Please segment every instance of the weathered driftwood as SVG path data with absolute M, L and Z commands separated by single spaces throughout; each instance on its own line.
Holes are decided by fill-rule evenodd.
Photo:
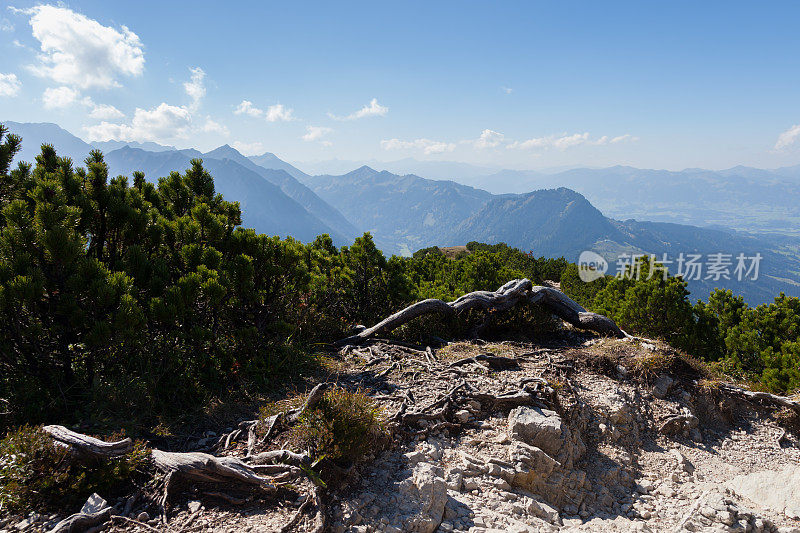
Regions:
M 487 311 L 500 312 L 507 310 L 522 302 L 544 306 L 555 315 L 575 327 L 621 338 L 630 337 L 611 320 L 605 316 L 589 312 L 562 292 L 551 287 L 535 286 L 527 279 L 511 280 L 496 291 L 478 291 L 467 294 L 449 303 L 436 299 L 428 299 L 411 305 L 376 324 L 336 343 L 338 346 L 359 345 L 369 338 L 377 334 L 390 331 L 422 315 L 435 314 L 447 316 L 455 316 L 472 309 L 479 309 Z
M 272 450 L 264 452 L 245 458 L 246 461 L 254 465 L 289 465 L 298 467 L 311 465 L 311 458 L 305 454 L 300 454 L 287 450 Z
M 740 396 L 750 401 L 765 403 L 781 407 L 788 408 L 800 414 L 800 402 L 791 399 L 786 397 L 764 392 L 756 391 L 752 391 L 725 383 L 720 385 L 721 389 L 731 394 Z
M 448 365 L 448 368 L 452 368 L 468 364 L 473 363 L 488 367 L 495 370 L 503 370 L 519 368 L 519 364 L 518 359 L 500 356 L 495 356 L 491 354 L 480 354 L 473 357 L 469 357 L 458 360 Z
M 189 452 L 183 453 L 152 450 L 151 454 L 154 464 L 158 469 L 167 474 L 177 475 L 190 480 L 205 482 L 238 482 L 273 490 L 274 486 L 271 479 L 258 475 L 255 470 L 235 457 L 225 456 L 217 457 L 209 454 L 197 452 Z
M 106 442 L 89 436 L 74 432 L 62 426 L 56 425 L 48 425 L 43 428 L 56 442 L 62 445 L 68 446 L 77 453 L 84 456 L 100 459 L 109 459 L 123 456 L 130 452 L 133 448 L 133 441 L 129 438 L 114 442 Z
M 57 523 L 49 533 L 73 533 L 86 531 L 87 529 L 104 523 L 110 519 L 112 507 L 108 507 L 94 513 L 77 513 L 72 515 Z

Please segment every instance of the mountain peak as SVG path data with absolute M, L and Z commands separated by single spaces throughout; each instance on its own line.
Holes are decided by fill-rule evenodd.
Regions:
M 379 173 L 378 171 L 366 165 L 363 165 L 347 174 L 352 175 L 374 175 Z
M 234 159 L 245 158 L 242 154 L 234 148 L 228 144 L 224 144 L 215 149 L 208 152 L 203 155 L 216 158 L 223 157 Z

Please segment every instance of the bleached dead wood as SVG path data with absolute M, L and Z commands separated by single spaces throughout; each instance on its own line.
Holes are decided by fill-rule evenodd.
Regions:
M 104 523 L 110 519 L 111 507 L 106 508 L 94 513 L 77 513 L 72 515 L 57 523 L 49 533 L 72 533 L 86 531 L 87 529 Z
M 205 482 L 238 482 L 258 486 L 265 489 L 275 489 L 271 479 L 258 475 L 255 470 L 238 459 L 230 456 L 223 456 L 219 457 L 204 453 L 196 452 L 167 452 L 159 450 L 152 450 L 151 454 L 155 466 L 164 473 L 175 475 L 191 480 Z
M 369 338 L 377 334 L 390 331 L 414 319 L 424 315 L 437 314 L 445 316 L 455 316 L 472 309 L 480 309 L 485 311 L 500 312 L 505 311 L 522 302 L 543 306 L 555 315 L 577 328 L 591 330 L 603 335 L 609 335 L 621 338 L 630 337 L 611 320 L 605 316 L 589 312 L 562 292 L 554 288 L 542 286 L 535 286 L 527 279 L 511 280 L 496 291 L 478 291 L 466 294 L 449 303 L 436 299 L 428 299 L 411 305 L 376 324 L 336 343 L 338 346 L 359 345 Z
M 791 399 L 787 397 L 759 391 L 752 391 L 725 383 L 720 385 L 720 389 L 730 394 L 739 396 L 751 401 L 769 404 L 790 409 L 800 414 L 800 402 Z
M 254 455 L 246 458 L 247 462 L 256 465 L 271 465 L 284 464 L 299 467 L 311 464 L 311 459 L 308 455 L 295 453 L 289 450 L 271 450 Z
M 472 363 L 475 363 L 483 366 L 484 362 L 489 368 L 496 370 L 506 370 L 512 368 L 519 368 L 519 363 L 516 358 L 512 358 L 500 356 L 496 356 L 489 354 L 480 354 L 473 357 L 468 357 L 460 359 L 448 365 L 448 368 L 452 368 Z
M 63 426 L 55 425 L 43 426 L 43 430 L 49 434 L 56 442 L 69 447 L 79 454 L 88 457 L 99 459 L 109 459 L 123 456 L 130 452 L 133 448 L 133 441 L 129 438 L 114 442 L 107 442 L 69 430 Z

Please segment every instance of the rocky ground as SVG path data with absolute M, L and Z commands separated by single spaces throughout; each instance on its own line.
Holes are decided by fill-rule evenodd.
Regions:
M 346 388 L 360 389 L 381 404 L 394 431 L 390 445 L 370 458 L 336 486 L 329 486 L 325 498 L 326 529 L 336 532 L 393 532 L 676 531 L 800 531 L 800 444 L 791 428 L 796 419 L 772 406 L 755 404 L 728 394 L 667 347 L 643 341 L 599 339 L 573 333 L 543 343 L 454 343 L 436 350 L 424 350 L 378 341 L 343 349 L 333 379 Z M 318 519 L 298 487 L 296 500 L 236 499 L 224 493 L 184 493 L 176 497 L 166 527 L 135 501 L 129 505 L 128 519 L 115 519 L 100 528 L 119 531 L 243 531 L 318 530 Z M 57 518 L 32 516 L 0 523 L 1 531 L 47 530 Z M 304 503 L 310 512 L 300 513 L 296 524 L 288 523 Z M 116 502 L 120 511 L 129 501 Z M 226 453 L 242 453 L 235 446 Z

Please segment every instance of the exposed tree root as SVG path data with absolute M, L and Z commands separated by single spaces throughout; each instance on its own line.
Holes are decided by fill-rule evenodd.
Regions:
M 224 483 L 229 482 L 238 482 L 271 490 L 275 488 L 271 479 L 258 475 L 255 470 L 235 457 L 224 456 L 218 457 L 209 454 L 197 452 L 166 452 L 159 450 L 152 450 L 151 455 L 156 467 L 168 475 L 176 475 L 192 481 Z
M 259 419 L 242 421 L 237 429 L 230 433 L 221 437 L 217 445 L 224 443 L 222 450 L 226 449 L 242 435 L 246 432 L 248 436 L 247 455 L 251 454 L 256 447 L 268 441 L 270 437 L 283 428 L 295 424 L 307 410 L 313 409 L 320 400 L 327 389 L 327 384 L 321 382 L 311 390 L 303 406 L 273 415 L 264 421 Z M 265 432 L 261 439 L 257 439 L 257 430 L 262 424 L 266 427 Z
M 317 524 L 314 530 L 314 533 L 322 533 L 328 529 L 327 511 L 324 502 L 324 497 L 322 489 L 319 486 L 315 487 L 313 492 L 314 502 L 317 508 Z
M 577 328 L 591 330 L 603 335 L 608 335 L 624 338 L 630 337 L 607 317 L 589 312 L 560 291 L 551 287 L 535 286 L 527 279 L 511 280 L 496 291 L 478 291 L 467 294 L 449 303 L 436 299 L 429 299 L 418 302 L 388 317 L 374 326 L 365 329 L 357 334 L 338 341 L 336 346 L 358 345 L 374 335 L 390 331 L 422 315 L 435 314 L 447 316 L 456 316 L 470 309 L 481 309 L 485 311 L 503 312 L 522 302 L 544 306 L 555 315 Z
M 300 454 L 287 450 L 271 450 L 251 456 L 245 458 L 246 461 L 255 465 L 276 465 L 281 464 L 299 467 L 311 464 L 311 459 L 308 455 Z
M 247 463 L 238 458 L 230 456 L 216 456 L 200 452 L 169 452 L 152 448 L 150 455 L 153 466 L 165 474 L 163 492 L 159 500 L 163 524 L 167 524 L 170 497 L 178 479 L 196 482 L 250 487 L 258 490 L 275 491 L 278 483 L 297 479 L 311 463 L 311 457 L 282 449 L 269 451 L 246 457 Z M 107 442 L 71 431 L 62 426 L 51 425 L 44 428 L 57 445 L 66 446 L 80 459 L 109 460 L 125 456 L 135 448 L 130 438 L 115 442 Z M 276 415 L 270 419 L 266 440 L 272 432 L 296 423 L 307 410 L 313 409 L 323 396 L 327 385 L 321 384 L 313 388 L 302 406 Z M 93 513 L 77 513 L 60 522 L 52 531 L 58 533 L 68 533 L 86 530 L 104 523 L 111 519 L 111 507 Z M 313 493 L 308 496 L 307 503 L 313 502 L 317 508 L 317 531 L 324 529 L 326 522 L 323 500 L 320 487 L 315 487 Z M 246 502 L 221 492 L 205 492 L 207 496 L 220 498 L 234 505 Z M 133 509 L 133 497 L 126 506 L 126 515 Z M 131 518 L 120 517 L 125 521 L 137 522 Z M 225 440 L 231 440 L 231 435 L 226 435 Z
M 495 370 L 505 370 L 519 368 L 518 359 L 499 356 L 495 356 L 490 354 L 480 354 L 476 356 L 464 358 L 451 363 L 447 368 L 452 368 L 472 363 L 475 363 L 489 368 Z
M 117 521 L 129 523 L 148 530 L 156 532 L 160 531 L 147 524 L 142 522 L 125 516 L 117 515 L 113 515 L 110 517 L 112 521 Z
M 287 533 L 293 529 L 298 523 L 306 510 L 314 500 L 313 496 L 309 493 L 303 503 L 298 509 L 292 518 L 280 529 L 280 533 Z

